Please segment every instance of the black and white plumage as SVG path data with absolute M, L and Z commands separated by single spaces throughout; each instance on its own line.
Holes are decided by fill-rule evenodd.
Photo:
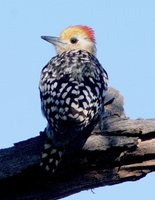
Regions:
M 48 138 L 47 142 L 44 147 L 41 164 L 46 170 L 54 172 L 56 168 L 60 161 L 66 147 L 72 143 L 73 144 L 80 143 L 85 138 L 89 136 L 90 132 L 96 124 L 101 112 L 104 112 L 104 100 L 105 92 L 107 89 L 107 84 L 108 76 L 106 72 L 102 67 L 96 57 L 88 51 L 79 49 L 72 49 L 74 50 L 65 51 L 52 58 L 48 64 L 44 67 L 41 73 L 40 85 L 39 85 L 41 101 L 41 106 L 43 113 L 47 120 L 46 134 Z

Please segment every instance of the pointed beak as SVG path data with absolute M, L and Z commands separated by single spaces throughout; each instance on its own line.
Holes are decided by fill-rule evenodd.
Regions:
M 58 37 L 48 36 L 41 36 L 42 39 L 54 45 L 55 46 L 62 46 L 64 43 L 61 41 L 60 40 Z

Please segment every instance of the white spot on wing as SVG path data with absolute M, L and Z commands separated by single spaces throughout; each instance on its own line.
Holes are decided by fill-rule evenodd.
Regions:
M 57 113 L 55 116 L 56 119 L 59 119 L 59 115 Z
M 47 153 L 43 153 L 42 156 L 42 158 L 45 158 L 49 155 Z
M 88 95 L 88 92 L 85 90 L 83 90 L 83 92 L 87 98 Z
M 71 106 L 72 108 L 77 109 L 78 107 L 78 105 L 73 102 L 72 101 Z
M 57 87 L 57 83 L 56 81 L 53 85 L 53 88 L 56 88 Z
M 60 159 L 62 155 L 62 151 L 59 151 L 59 154 L 58 152 Z
M 63 120 L 67 120 L 67 115 L 66 117 L 65 115 L 60 118 Z
M 68 104 L 69 106 L 71 98 L 68 97 L 66 100 L 66 104 Z
M 90 95 L 93 96 L 91 89 L 89 86 L 86 86 L 87 89 Z
M 70 86 L 66 89 L 67 91 L 68 92 L 71 90 L 72 86 Z
M 50 84 L 47 84 L 47 88 L 49 92 L 50 90 Z
M 55 149 L 54 149 L 50 152 L 50 154 L 54 154 L 58 151 Z
M 66 113 L 69 109 L 68 107 L 65 107 L 65 108 Z
M 47 90 L 47 86 L 46 82 L 43 86 L 43 90 L 46 91 Z
M 80 95 L 78 99 L 80 100 L 84 99 L 84 95 Z
M 50 169 L 48 165 L 45 167 L 46 171 L 49 171 Z
M 45 144 L 44 147 L 44 149 L 48 149 L 52 146 L 49 144 Z
M 53 159 L 51 157 L 49 160 L 49 163 L 52 163 L 53 161 Z
M 86 102 L 82 102 L 84 108 L 85 110 L 88 106 Z
M 77 113 L 74 115 L 70 113 L 69 114 L 68 116 L 74 119 L 79 117 L 79 114 Z
M 71 82 L 75 80 L 72 78 L 69 79 L 70 83 Z
M 80 120 L 78 121 L 83 121 L 84 119 L 85 118 L 81 115 L 80 114 L 78 118 Z
M 100 95 L 99 91 L 98 87 L 95 87 L 96 92 L 99 97 L 99 93 Z
M 89 80 L 93 83 L 95 83 L 92 77 L 89 77 Z
M 64 100 L 60 100 L 60 103 L 63 104 L 64 104 Z
M 59 102 L 58 98 L 55 102 L 56 106 L 57 104 L 58 106 Z
M 62 96 L 63 100 L 67 95 L 69 93 L 65 92 L 64 92 Z
M 62 83 L 61 86 L 62 88 L 67 87 L 65 86 L 69 83 Z
M 83 110 L 84 115 L 87 115 L 88 113 L 88 111 L 87 110 Z
M 56 107 L 54 106 L 52 106 L 51 109 L 52 112 L 56 110 Z
M 56 96 L 56 92 L 54 92 L 56 91 L 52 92 L 52 96 Z
M 51 101 L 51 98 L 50 97 L 46 100 L 45 101 L 48 105 Z
M 59 110 L 60 113 L 63 113 L 64 111 L 65 110 L 61 107 Z
M 56 167 L 59 163 L 59 161 L 57 159 L 55 162 Z
M 76 90 L 72 90 L 71 94 L 72 93 L 73 94 L 77 94 L 77 91 Z

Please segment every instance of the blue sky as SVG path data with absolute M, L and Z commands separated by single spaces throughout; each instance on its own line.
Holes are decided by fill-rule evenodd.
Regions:
M 1 93 L 0 104 L 0 109 L 1 113 L 0 118 L 1 125 L 0 142 L 0 148 L 4 148 L 10 146 L 14 143 L 37 135 L 39 131 L 44 129 L 46 122 L 43 118 L 40 109 L 40 103 L 38 87 L 40 72 L 43 67 L 55 53 L 54 48 L 40 38 L 41 35 L 51 35 L 55 36 L 67 26 L 80 24 L 91 26 L 95 31 L 97 46 L 97 56 L 100 61 L 109 74 L 110 80 L 109 84 L 119 90 L 123 95 L 125 99 L 125 106 L 126 114 L 132 118 L 151 118 L 155 117 L 155 94 L 154 90 L 155 80 L 155 1 L 151 0 L 146 1 L 142 0 L 132 0 L 128 1 L 118 0 L 102 0 L 86 1 L 80 0 L 76 1 L 70 0 L 65 1 L 61 0 L 54 1 L 48 0 L 41 1 L 37 0 L 30 1 L 18 0 L 6 0 L 0 2 L 0 22 L 1 26 L 0 37 L 0 89 Z M 132 183 L 126 183 L 113 186 L 95 189 L 95 195 L 88 191 L 66 198 L 67 200 L 76 199 L 98 199 L 124 199 L 128 200 L 137 198 L 142 200 L 148 198 L 153 200 L 154 192 L 155 173 L 152 173 L 142 180 Z

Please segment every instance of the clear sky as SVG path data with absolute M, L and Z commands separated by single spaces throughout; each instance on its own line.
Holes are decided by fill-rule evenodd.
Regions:
M 38 84 L 41 70 L 51 57 L 55 55 L 54 48 L 40 38 L 41 35 L 50 35 L 57 36 L 66 26 L 79 24 L 91 26 L 94 30 L 96 34 L 97 48 L 97 56 L 109 75 L 110 80 L 109 84 L 119 90 L 125 99 L 125 106 L 126 114 L 132 118 L 151 118 L 155 117 L 155 93 L 153 88 L 155 87 L 155 0 L 145 0 L 95 0 L 89 1 L 79 0 L 75 1 L 71 0 L 58 0 L 54 1 L 50 0 L 35 0 L 31 1 L 17 0 L 0 0 L 0 7 L 0 98 L 0 127 L 1 131 L 0 136 L 0 148 L 8 147 L 17 142 L 38 135 L 39 131 L 44 129 L 46 122 L 43 118 L 40 109 L 40 102 L 38 88 Z M 78 200 L 87 199 L 98 200 L 107 199 L 111 200 L 116 199 L 122 200 L 137 199 L 143 200 L 147 198 L 154 199 L 155 172 L 140 180 L 141 181 L 125 183 L 114 186 L 105 187 L 94 190 L 95 194 L 90 191 L 83 192 L 66 198 L 68 200 L 76 199 Z

